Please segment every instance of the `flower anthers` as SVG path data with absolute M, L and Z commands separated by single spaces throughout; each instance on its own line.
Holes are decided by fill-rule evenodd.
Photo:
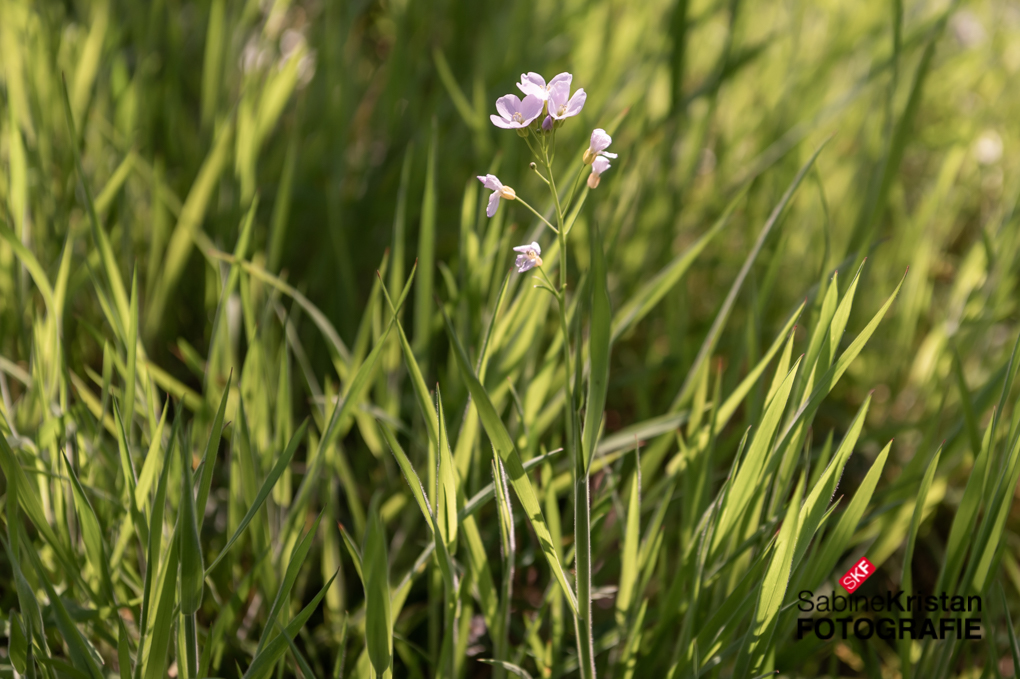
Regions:
M 530 93 L 522 100 L 512 93 L 496 99 L 496 108 L 500 116 L 490 115 L 490 119 L 495 126 L 505 129 L 519 129 L 527 127 L 544 111 L 544 100 Z
M 548 108 L 548 115 L 557 121 L 574 116 L 581 112 L 586 100 L 586 94 L 583 88 L 579 89 L 570 97 L 570 88 L 572 77 L 569 73 L 567 77 L 552 83 L 549 89 Z

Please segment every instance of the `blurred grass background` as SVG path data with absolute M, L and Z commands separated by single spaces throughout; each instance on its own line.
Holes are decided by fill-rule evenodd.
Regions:
M 389 334 L 357 413 L 346 412 L 322 471 L 311 460 L 333 403 L 387 329 L 379 279 L 395 298 L 418 265 L 403 316 L 427 385 L 440 384 L 451 429 L 458 431 L 467 394 L 452 360 L 432 292 L 451 308 L 458 332 L 477 351 L 509 262 L 509 247 L 532 239 L 532 215 L 507 202 L 492 222 L 478 217 L 478 175 L 494 169 L 524 197 L 540 193 L 518 138 L 487 123 L 495 101 L 526 71 L 571 72 L 589 96 L 580 120 L 560 132 L 561 155 L 584 148 L 591 127 L 611 128 L 620 157 L 580 217 L 578 234 L 597 221 L 605 238 L 611 300 L 617 309 L 707 230 L 740 191 L 746 191 L 727 226 L 653 310 L 614 342 L 605 434 L 667 414 L 735 277 L 771 210 L 812 151 L 831 136 L 751 270 L 715 348 L 726 393 L 756 364 L 802 299 L 817 315 L 818 291 L 836 269 L 844 287 L 867 256 L 848 336 L 856 335 L 910 267 L 891 314 L 818 413 L 808 449 L 820 449 L 830 429 L 840 438 L 868 394 L 873 395 L 862 436 L 840 488 L 855 489 L 887 440 L 896 438 L 874 506 L 854 542 L 897 565 L 912 506 L 898 490 L 915 488 L 935 448 L 945 441 L 915 550 L 915 583 L 931 588 L 1018 330 L 1016 302 L 1020 236 L 1014 210 L 1020 187 L 1020 7 L 1006 2 L 805 2 L 568 0 L 564 2 L 185 0 L 0 2 L 0 7 L 0 229 L 0 378 L 7 434 L 26 468 L 35 468 L 48 518 L 71 545 L 80 529 L 60 495 L 63 440 L 95 507 L 109 549 L 127 550 L 116 422 L 125 421 L 126 447 L 142 461 L 170 393 L 195 416 L 184 437 L 199 459 L 230 372 L 227 438 L 255 459 L 251 479 L 231 452 L 214 474 L 203 538 L 208 556 L 221 548 L 302 419 L 311 415 L 315 431 L 275 489 L 244 557 L 212 578 L 235 607 L 206 599 L 203 626 L 212 627 L 218 609 L 238 611 L 216 642 L 217 677 L 247 666 L 264 613 L 252 598 L 271 599 L 300 532 L 325 507 L 325 517 L 294 595 L 295 612 L 341 569 L 298 641 L 319 677 L 338 665 L 351 669 L 362 644 L 345 622 L 364 598 L 335 522 L 362 540 L 371 498 L 379 490 L 395 573 L 411 567 L 417 518 L 374 418 L 396 425 L 416 461 L 425 457 L 399 346 Z M 871 645 L 819 644 L 777 668 L 799 675 L 889 676 L 896 664 Z M 432 675 L 431 597 L 424 583 L 413 588 L 398 627 L 396 676 Z M 520 557 L 512 638 L 524 646 L 526 612 L 540 607 L 547 577 L 528 550 Z M 761 382 L 723 435 L 712 483 L 721 482 L 745 428 L 759 420 L 769 389 Z M 963 676 L 995 676 L 1010 652 L 1004 628 L 996 627 L 990 647 L 961 655 L 951 669 Z M 1020 517 L 1011 507 L 1000 553 L 1009 602 L 1020 602 Z M 117 656 L 108 610 L 94 614 L 79 596 L 80 621 L 103 657 Z M 531 377 L 543 365 L 540 351 L 507 343 L 494 360 L 503 379 L 523 360 Z M 487 642 L 466 627 L 464 676 L 487 676 Z M 507 416 L 534 428 L 556 397 L 542 393 Z M 5 616 L 17 603 L 10 553 L 0 557 L 0 606 Z M 571 279 L 588 269 L 587 236 L 572 248 Z M 246 569 L 268 548 L 273 565 L 238 590 Z M 555 426 L 544 440 L 527 440 L 530 455 L 557 446 Z M 473 466 L 468 497 L 490 477 L 486 465 Z M 807 316 L 798 325 L 795 356 L 804 350 L 812 323 Z M 612 586 L 616 566 L 607 566 L 595 585 Z M 567 665 L 543 660 L 536 665 L 558 676 Z M 672 577 L 665 561 L 654 579 L 667 588 Z M 495 530 L 484 532 L 490 555 L 499 553 Z M 308 468 L 323 472 L 300 497 Z M 536 342 L 552 341 L 543 315 Z M 75 135 L 64 111 L 64 78 Z M 288 513 L 297 493 L 303 513 Z

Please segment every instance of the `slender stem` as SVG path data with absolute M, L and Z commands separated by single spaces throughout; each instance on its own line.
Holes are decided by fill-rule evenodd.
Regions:
M 545 282 L 549 289 L 559 302 L 560 298 L 560 292 L 556 288 L 556 287 L 549 278 L 542 267 L 538 267 L 536 270 L 541 276 L 543 281 Z
M 586 167 L 591 167 L 582 163 L 576 175 L 570 191 L 565 202 L 568 208 L 572 206 L 574 195 L 575 195 L 578 183 Z M 568 209 L 568 215 L 571 210 Z
M 574 520 L 575 542 L 576 590 L 578 605 L 578 614 L 575 620 L 575 626 L 581 679 L 596 679 L 592 633 L 591 598 L 590 492 L 588 474 L 580 454 L 575 414 L 578 406 L 573 393 L 571 369 L 572 364 L 566 310 L 565 292 L 567 284 L 567 245 L 564 216 L 553 174 L 552 166 L 547 147 L 543 147 L 543 158 L 556 207 L 559 228 L 558 237 L 560 246 L 559 261 L 560 284 L 558 301 L 565 367 L 565 388 L 567 400 L 564 410 L 567 447 L 574 462 L 575 492 L 575 513 Z
M 518 195 L 515 200 L 525 206 L 529 210 L 554 232 L 558 234 L 559 230 L 554 226 L 539 213 L 529 204 L 521 198 Z
M 531 163 L 530 167 L 535 174 L 549 187 L 549 181 L 545 177 L 540 171 L 535 163 Z
M 543 148 L 543 159 L 547 170 L 550 189 L 552 193 L 555 202 L 558 219 L 561 229 L 563 224 L 563 211 L 561 205 L 552 170 L 552 164 L 547 152 Z M 565 266 L 565 256 L 560 262 Z M 565 284 L 565 274 L 561 278 Z

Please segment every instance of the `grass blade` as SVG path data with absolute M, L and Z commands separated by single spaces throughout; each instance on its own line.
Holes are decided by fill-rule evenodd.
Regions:
M 597 222 L 593 222 L 590 228 L 592 267 L 590 283 L 591 291 L 591 314 L 589 342 L 590 367 L 587 398 L 582 437 L 581 458 L 582 468 L 579 473 L 587 473 L 596 444 L 603 417 L 608 387 L 611 338 L 610 334 L 611 312 L 608 290 L 607 275 L 602 240 L 599 234 Z
M 235 531 L 217 557 L 204 571 L 207 577 L 219 563 L 229 552 L 231 548 L 247 527 L 261 507 L 288 466 L 298 446 L 304 437 L 308 423 L 306 419 L 298 428 L 285 450 L 267 476 L 251 505 Z
M 550 533 L 533 487 L 524 469 L 517 449 L 482 385 L 475 374 L 449 317 L 443 308 L 444 320 L 462 378 L 466 383 L 469 391 L 477 406 L 480 418 L 494 448 L 504 464 L 512 485 L 535 532 L 542 550 L 554 576 L 558 581 L 573 612 L 577 615 L 577 601 L 553 547 Z

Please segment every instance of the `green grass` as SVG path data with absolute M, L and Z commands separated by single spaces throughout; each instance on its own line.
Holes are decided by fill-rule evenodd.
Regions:
M 1019 274 L 1020 13 L 1006 3 L 694 1 L 445 2 L 0 0 L 0 638 L 0 677 L 614 677 L 1008 677 L 1019 670 L 1020 520 L 1013 505 L 1020 471 Z M 797 592 L 838 592 L 837 578 L 863 555 L 878 568 L 863 591 L 908 590 L 982 596 L 982 641 L 797 640 Z M 589 97 L 582 113 L 532 145 L 487 120 L 523 72 L 568 70 Z M 581 158 L 593 127 L 606 128 L 619 155 L 596 189 L 586 188 Z M 517 190 L 489 220 L 479 176 L 489 172 Z M 540 241 L 544 265 L 524 275 L 512 271 L 514 245 Z

